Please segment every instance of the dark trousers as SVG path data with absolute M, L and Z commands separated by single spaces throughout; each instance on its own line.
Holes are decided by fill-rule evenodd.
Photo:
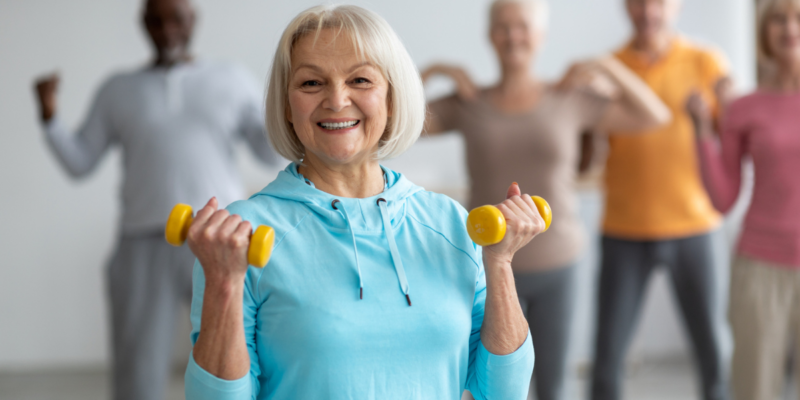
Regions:
M 592 400 L 619 400 L 622 395 L 622 378 L 626 356 L 637 322 L 646 287 L 655 268 L 661 266 L 667 268 L 671 281 L 673 292 L 682 314 L 685 327 L 692 344 L 701 382 L 702 400 L 724 400 L 729 398 L 727 391 L 727 370 L 724 365 L 721 342 L 724 326 L 724 311 L 719 308 L 715 270 L 715 258 L 710 233 L 681 239 L 650 241 L 633 241 L 602 237 L 602 261 L 599 280 L 597 327 L 591 396 Z
M 536 359 L 533 374 L 533 384 L 537 400 L 562 400 L 564 396 L 565 377 L 571 327 L 574 312 L 575 286 L 575 265 L 570 265 L 550 270 L 515 274 L 516 287 L 522 309 L 527 318 L 536 355 Z
M 131 237 L 122 237 L 107 270 L 107 284 L 111 308 L 111 315 L 113 400 L 156 400 L 164 398 L 166 387 L 170 374 L 176 323 L 180 318 L 188 319 L 188 312 L 182 312 L 181 303 L 189 304 L 191 300 L 192 284 L 192 271 L 195 258 L 187 246 L 176 248 L 168 244 L 163 237 L 163 232 Z

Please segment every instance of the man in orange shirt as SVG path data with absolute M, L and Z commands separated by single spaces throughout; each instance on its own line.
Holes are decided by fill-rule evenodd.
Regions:
M 690 94 L 697 90 L 712 102 L 714 85 L 725 76 L 724 62 L 713 52 L 702 49 L 676 34 L 673 23 L 680 7 L 680 0 L 626 0 L 627 10 L 635 32 L 631 41 L 615 55 L 644 80 L 672 111 L 672 122 L 643 135 L 611 135 L 609 155 L 606 168 L 606 206 L 603 230 L 595 360 L 591 393 L 593 400 L 615 400 L 621 398 L 621 379 L 625 358 L 636 323 L 648 280 L 656 266 L 666 266 L 696 354 L 702 386 L 702 398 L 706 400 L 728 399 L 725 369 L 720 339 L 724 328 L 724 312 L 717 303 L 715 267 L 717 261 L 712 248 L 711 232 L 717 228 L 721 220 L 703 187 L 697 164 L 694 133 L 685 105 Z

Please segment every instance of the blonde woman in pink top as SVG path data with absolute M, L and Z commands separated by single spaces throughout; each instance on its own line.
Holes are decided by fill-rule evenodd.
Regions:
M 496 188 L 504 188 L 515 180 L 526 193 L 541 195 L 549 201 L 556 217 L 549 231 L 517 253 L 513 261 L 518 296 L 529 323 L 536 352 L 535 377 L 537 400 L 562 400 L 572 307 L 574 267 L 583 248 L 584 234 L 577 210 L 577 198 L 574 188 L 581 133 L 587 130 L 614 131 L 641 131 L 669 121 L 671 116 L 666 106 L 638 77 L 612 57 L 575 64 L 559 85 L 544 83 L 531 73 L 534 59 L 543 37 L 547 19 L 546 4 L 538 0 L 497 0 L 490 7 L 490 37 L 500 65 L 501 80 L 492 87 L 477 89 L 462 68 L 435 64 L 422 73 L 423 81 L 435 74 L 447 75 L 456 82 L 457 93 L 430 103 L 426 132 L 430 134 L 458 130 L 466 142 L 467 162 L 471 183 L 469 207 L 495 203 Z
M 762 0 L 758 15 L 759 52 L 775 67 L 756 91 L 729 104 L 724 114 L 719 136 L 715 135 L 713 124 L 703 100 L 694 95 L 687 106 L 694 119 L 699 141 L 699 152 L 704 182 L 715 207 L 722 213 L 730 211 L 740 192 L 742 162 L 751 159 L 755 170 L 752 201 L 747 212 L 731 275 L 730 306 L 729 315 L 735 343 L 732 371 L 733 393 L 736 399 L 769 400 L 776 398 L 781 390 L 788 343 L 800 341 L 800 0 Z M 719 86 L 718 95 L 724 100 L 727 86 L 723 81 Z

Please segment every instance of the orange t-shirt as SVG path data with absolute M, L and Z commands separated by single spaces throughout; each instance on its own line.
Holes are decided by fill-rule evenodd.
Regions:
M 672 121 L 661 127 L 635 135 L 610 135 L 609 140 L 610 146 L 605 175 L 606 193 L 606 207 L 603 228 L 604 235 L 636 240 L 654 240 L 684 237 L 707 232 L 719 224 L 720 216 L 714 209 L 702 183 L 698 164 L 694 128 L 684 106 L 692 90 L 699 90 L 715 109 L 713 91 L 714 85 L 726 72 L 725 62 L 718 54 L 690 43 L 682 38 L 674 38 L 666 55 L 654 63 L 647 63 L 628 45 L 614 55 L 646 82 L 670 109 L 673 115 Z

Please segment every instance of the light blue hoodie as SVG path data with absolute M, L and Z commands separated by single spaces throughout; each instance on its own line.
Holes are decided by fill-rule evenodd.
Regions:
M 297 172 L 297 164 L 290 164 L 271 184 L 248 200 L 231 204 L 227 209 L 253 224 L 273 226 L 277 235 L 271 260 L 263 270 L 251 266 L 246 276 L 243 302 L 244 326 L 251 364 L 249 375 L 233 381 L 218 379 L 197 365 L 191 356 L 185 376 L 186 399 L 336 399 L 359 400 L 460 399 L 465 388 L 477 399 L 525 400 L 535 359 L 530 334 L 523 345 L 512 354 L 500 356 L 489 353 L 479 339 L 487 292 L 480 248 L 469 239 L 465 228 L 466 210 L 446 196 L 425 191 L 398 173 L 384 168 L 387 188 L 379 195 L 365 199 L 338 198 L 315 188 Z M 193 344 L 199 334 L 205 280 L 201 265 L 196 262 L 191 316 Z

